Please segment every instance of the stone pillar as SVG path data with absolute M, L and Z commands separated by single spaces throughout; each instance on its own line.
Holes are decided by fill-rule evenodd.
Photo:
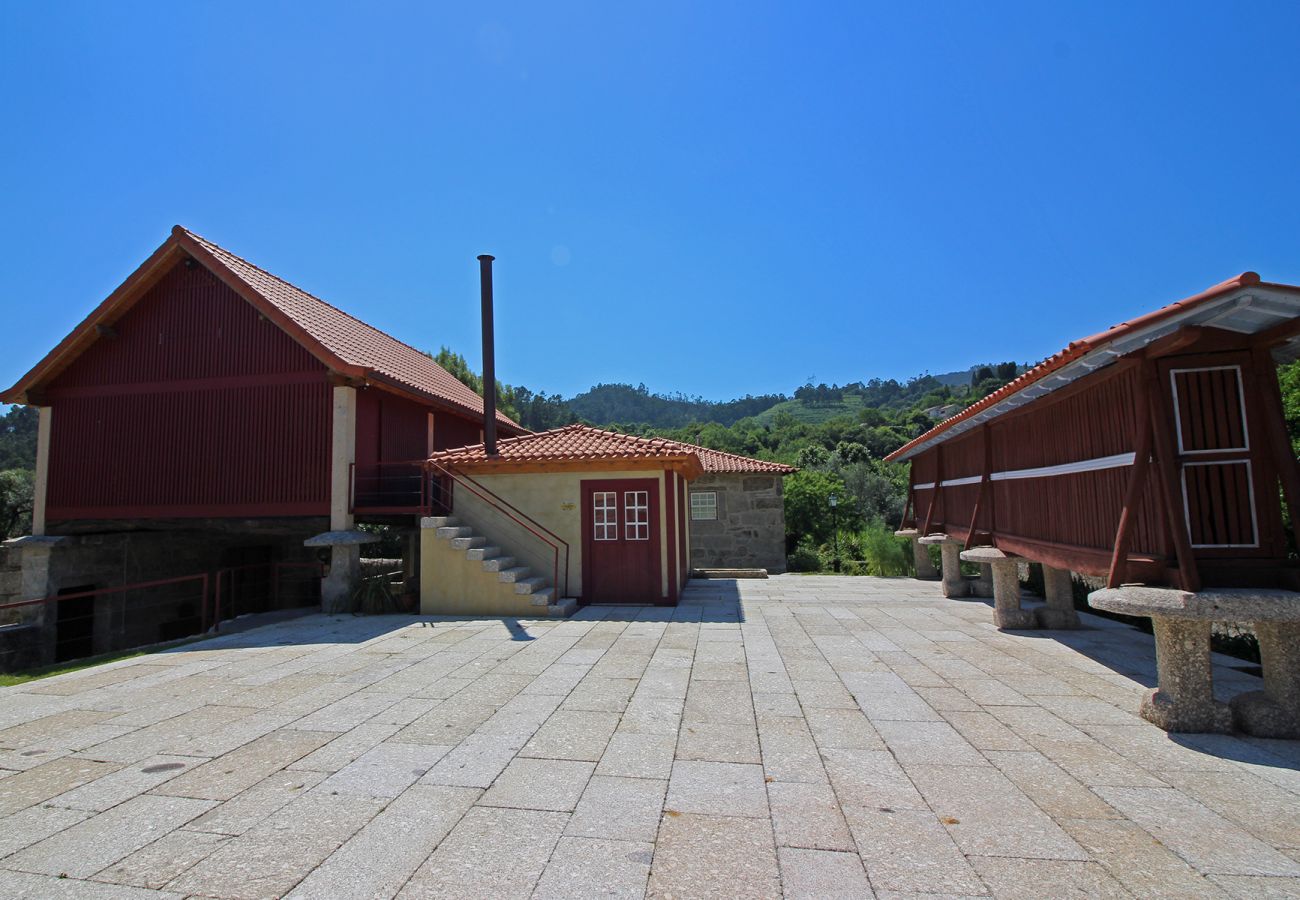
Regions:
M 360 579 L 360 546 L 355 544 L 335 545 L 330 548 L 331 556 L 328 570 L 322 580 L 321 595 L 323 613 L 344 613 L 352 611 L 352 598 L 353 592 Z
M 46 532 L 46 518 L 50 441 L 52 417 L 52 407 L 42 405 L 38 410 L 37 450 L 33 497 L 32 527 L 31 532 L 32 536 L 44 536 Z
M 933 562 L 928 547 L 921 544 L 914 536 L 911 541 L 917 578 L 927 580 L 938 580 L 940 575 Z
M 969 592 L 969 587 L 960 571 L 960 545 L 954 541 L 946 541 L 940 545 L 941 553 L 942 591 L 945 597 L 951 598 L 966 597 Z
M 351 468 L 355 460 L 356 430 L 356 388 L 339 385 L 333 388 L 331 458 L 330 531 L 342 531 L 352 528 L 355 520 L 350 510 Z
M 1041 564 L 1045 593 L 1046 605 L 1037 610 L 1038 622 L 1041 627 L 1049 629 L 1073 629 L 1081 626 L 1074 606 L 1072 577 L 1069 570 L 1055 568 Z
M 1254 629 L 1258 640 L 1263 671 L 1264 689 L 1239 695 L 1231 701 L 1232 716 L 1238 728 L 1254 736 L 1270 738 L 1300 738 L 1300 622 L 1255 622 Z
M 992 564 L 986 563 L 980 563 L 980 575 L 970 583 L 970 592 L 972 596 L 981 597 L 994 597 L 994 590 L 993 571 Z
M 1210 653 L 1211 622 L 1201 620 L 1152 616 L 1156 643 L 1158 686 L 1143 699 L 1140 709 L 1141 716 L 1166 731 L 1177 732 L 1231 732 L 1232 716 L 1228 706 L 1214 699 Z
M 360 542 L 340 537 L 352 533 L 354 517 L 350 509 L 352 466 L 355 461 L 357 392 L 355 388 L 347 385 L 334 385 L 333 391 L 331 441 L 330 504 L 330 530 L 316 546 L 330 546 L 329 566 L 321 584 L 322 612 L 338 613 L 351 611 L 353 593 L 360 579 Z
M 913 529 L 901 529 L 894 532 L 895 536 L 909 538 L 913 555 L 916 578 L 923 580 L 938 580 L 939 575 L 930 557 L 928 545 L 922 544 L 920 540 L 921 536 L 917 530 Z
M 1037 628 L 1037 620 L 1033 610 L 1022 609 L 1018 564 L 1014 557 L 990 563 L 993 574 L 994 620 L 996 625 L 1000 630 Z
M 9 658 L 0 661 L 0 668 L 11 671 L 53 663 L 55 658 L 56 620 L 47 604 L 34 604 L 27 607 L 20 607 L 17 619 L 12 623 L 30 628 L 32 632 L 20 639 L 14 638 L 21 646 L 7 647 Z M 20 559 L 20 588 L 17 600 L 23 601 L 40 600 L 50 596 L 56 587 L 51 584 L 50 574 L 52 550 L 65 538 L 42 536 L 26 536 L 4 542 L 12 560 L 15 553 Z

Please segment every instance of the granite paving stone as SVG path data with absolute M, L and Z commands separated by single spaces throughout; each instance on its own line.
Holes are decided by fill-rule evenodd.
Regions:
M 596 764 L 582 761 L 537 759 L 520 757 L 509 764 L 479 801 L 479 805 L 565 812 L 572 811 L 581 798 Z
M 1066 632 L 998 632 L 989 603 L 945 600 L 937 582 L 782 574 L 767 579 L 692 581 L 675 608 L 586 606 L 567 621 L 311 615 L 0 690 L 0 896 L 59 897 L 566 897 L 1039 897 L 1273 897 L 1300 893 L 1300 743 L 1233 735 L 1167 735 L 1135 715 L 1155 672 L 1153 639 L 1128 625 L 1081 613 L 1082 629 Z M 1259 687 L 1259 679 L 1214 655 L 1216 686 L 1224 698 Z
M 622 898 L 637 900 L 644 897 L 654 851 L 653 843 L 565 836 L 559 840 L 532 896 L 536 900 L 576 900 L 580 898 Z
M 770 825 L 762 819 L 698 814 L 666 810 L 657 841 L 646 896 L 650 898 L 767 898 L 780 896 L 780 874 Z
M 710 815 L 768 817 L 768 805 L 765 779 L 761 765 L 753 765 L 699 761 L 677 760 L 674 764 L 665 805 L 666 809 L 681 813 L 698 813 Z
M 213 801 L 176 797 L 159 797 L 143 795 L 94 816 L 4 859 L 0 864 L 7 868 L 47 874 L 86 877 L 106 868 L 204 813 L 215 805 Z
M 398 896 L 407 900 L 430 897 L 478 899 L 489 897 L 529 897 L 551 857 L 569 817 L 565 813 L 475 806 L 467 813 L 408 881 Z
M 837 852 L 782 846 L 778 849 L 783 896 L 789 900 L 867 900 L 875 897 L 860 859 L 855 852 Z
M 335 851 L 287 895 L 298 900 L 309 898 L 337 900 L 394 896 L 482 793 L 477 789 L 418 784 L 405 792 Z
M 638 778 L 610 777 L 597 774 L 590 779 L 565 830 L 565 834 L 573 837 L 602 838 L 638 842 L 654 842 L 665 800 L 667 781 Z

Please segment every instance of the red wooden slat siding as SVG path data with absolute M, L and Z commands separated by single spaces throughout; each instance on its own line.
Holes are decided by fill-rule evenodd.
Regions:
M 1255 545 L 1258 539 L 1249 503 L 1237 502 L 1238 498 L 1249 498 L 1250 490 L 1248 466 L 1243 462 L 1186 466 L 1184 470 L 1184 485 L 1192 545 L 1249 547 Z
M 1135 369 L 1089 375 L 1087 389 L 1075 391 L 1059 400 L 1033 405 L 1025 412 L 1011 414 L 993 422 L 987 427 L 993 473 L 1046 467 L 1132 452 L 1136 437 L 1131 394 L 1139 385 Z M 1123 467 L 1069 475 L 994 481 L 990 486 L 991 507 L 981 514 L 980 530 L 1093 550 L 1099 555 L 1092 565 L 1077 570 L 1105 575 L 1100 555 L 1112 548 L 1129 469 Z M 944 480 L 981 476 L 984 468 L 984 446 L 978 429 L 943 443 Z M 943 487 L 942 520 L 932 524 L 931 531 L 942 531 L 965 541 L 979 490 L 978 484 Z M 1160 554 L 1156 495 L 1148 489 L 1135 522 L 1130 552 L 1135 555 Z M 930 449 L 913 460 L 913 483 L 926 483 L 934 479 L 936 449 Z M 917 491 L 917 521 L 922 520 L 933 491 Z
M 48 513 L 51 519 L 153 516 L 316 515 L 328 513 L 331 395 L 324 366 L 202 267 L 176 266 L 115 324 L 116 335 L 101 338 L 51 384 L 47 393 L 53 409 Z
M 1267 392 L 1251 362 L 1247 337 L 1207 328 L 1169 356 L 1124 360 L 966 433 L 929 448 L 912 460 L 912 485 L 980 476 L 981 431 L 989 440 L 989 470 L 995 475 L 1100 460 L 1135 453 L 1141 431 L 1153 428 L 1155 456 L 1165 444 L 1176 477 L 1170 481 L 1170 511 L 1166 513 L 1163 478 L 1149 473 L 1131 512 L 1125 572 L 1147 582 L 1162 579 L 1181 584 L 1284 586 L 1295 582 L 1288 568 L 1278 495 L 1279 467 L 1265 438 L 1269 428 L 1282 434 L 1282 412 L 1275 397 Z M 991 510 L 982 508 L 978 531 L 990 531 L 996 544 L 1006 550 L 1091 575 L 1108 575 L 1132 467 L 1121 465 L 1076 473 L 997 478 L 988 487 Z M 945 485 L 929 530 L 967 539 L 979 485 Z M 913 489 L 913 516 L 919 528 L 930 508 L 936 489 Z M 1191 567 L 1178 564 L 1176 547 L 1182 533 L 1190 538 Z M 1138 396 L 1151 398 L 1150 422 L 1136 421 Z
M 435 450 L 457 448 L 480 443 L 480 433 L 483 421 L 464 418 L 440 411 L 436 412 L 435 443 Z
M 1246 447 L 1238 370 L 1231 368 L 1214 369 L 1172 373 L 1177 392 L 1183 451 L 1195 451 Z
M 420 460 L 427 457 L 428 413 L 430 408 L 414 401 L 378 388 L 368 387 L 358 393 L 357 409 L 356 462 L 361 465 L 383 462 L 394 462 Z M 455 434 L 467 429 L 463 426 L 457 429 L 457 423 L 467 421 L 450 413 L 436 412 L 435 441 L 439 441 L 445 433 Z M 473 423 L 474 442 L 477 442 L 478 423 Z

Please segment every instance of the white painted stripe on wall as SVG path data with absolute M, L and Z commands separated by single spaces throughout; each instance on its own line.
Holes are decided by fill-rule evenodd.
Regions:
M 1136 457 L 1136 453 L 1130 452 L 1105 457 L 1051 466 L 991 473 L 991 481 L 1001 481 L 1075 474 L 1133 465 Z M 982 476 L 971 476 L 956 479 L 944 480 L 941 486 L 952 487 L 980 483 Z M 913 485 L 913 490 L 928 490 L 936 487 L 934 482 Z

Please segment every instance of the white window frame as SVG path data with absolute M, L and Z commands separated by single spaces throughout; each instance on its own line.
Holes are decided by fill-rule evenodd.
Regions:
M 594 541 L 617 541 L 619 532 L 617 491 L 594 491 L 592 495 L 593 503 L 592 536 Z
M 650 541 L 649 491 L 644 490 L 624 492 L 624 523 L 625 541 Z
M 690 491 L 690 517 L 692 521 L 716 521 L 718 517 L 717 491 Z M 697 498 L 701 499 L 710 498 L 712 502 L 706 503 L 697 503 Z M 706 511 L 711 511 L 712 515 L 697 515 L 697 512 Z
M 1176 423 L 1176 433 L 1179 455 L 1190 456 L 1234 452 L 1250 452 L 1249 422 L 1244 394 L 1244 381 L 1241 365 L 1215 366 L 1170 369 L 1170 379 Z M 1178 389 L 1177 375 L 1185 373 L 1194 373 L 1232 370 L 1236 373 L 1242 429 L 1245 446 L 1194 450 L 1186 450 L 1184 443 Z

